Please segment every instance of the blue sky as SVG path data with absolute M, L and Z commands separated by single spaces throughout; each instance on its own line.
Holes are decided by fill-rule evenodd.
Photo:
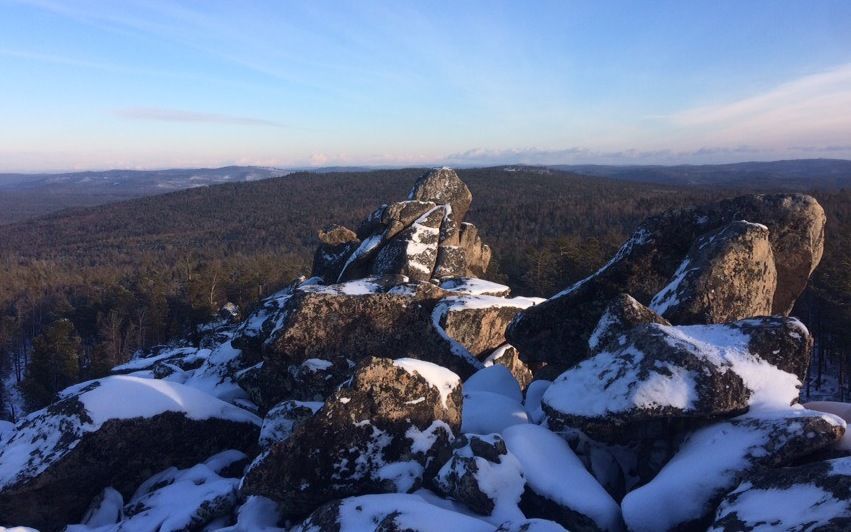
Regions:
M 851 158 L 851 1 L 624 1 L 618 2 L 332 1 L 286 2 L 34 1 L 0 0 L 0 171 L 136 168 L 254 164 L 277 166 L 542 163 L 697 163 L 811 157 Z

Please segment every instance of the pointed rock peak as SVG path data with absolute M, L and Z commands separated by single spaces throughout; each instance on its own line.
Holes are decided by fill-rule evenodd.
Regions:
M 453 217 L 456 224 L 460 224 L 469 209 L 472 199 L 472 194 L 464 182 L 460 179 L 455 171 L 446 167 L 431 170 L 419 178 L 409 194 L 409 200 L 431 201 L 440 204 L 451 204 Z

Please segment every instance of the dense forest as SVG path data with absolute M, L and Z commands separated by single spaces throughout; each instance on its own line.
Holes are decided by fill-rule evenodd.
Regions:
M 318 229 L 331 222 L 353 226 L 380 203 L 402 199 L 422 169 L 323 174 L 301 173 L 262 181 L 212 186 L 93 207 L 68 210 L 26 222 L 0 226 L 0 365 L 8 385 L 23 378 L 23 390 L 31 408 L 43 404 L 68 383 L 101 375 L 112 366 L 128 359 L 134 351 L 193 334 L 198 324 L 210 320 L 225 302 L 234 302 L 245 314 L 263 297 L 289 283 L 295 276 L 308 274 Z M 539 168 L 490 168 L 459 171 L 475 197 L 468 219 L 478 225 L 484 240 L 495 250 L 489 278 L 510 285 L 516 294 L 547 296 L 584 276 L 605 262 L 642 218 L 669 208 L 713 200 L 755 189 L 745 183 L 733 188 L 675 186 L 613 180 Z M 848 374 L 851 339 L 851 206 L 851 192 L 843 190 L 814 191 L 828 213 L 828 241 L 824 260 L 797 311 L 819 337 L 819 368 Z M 13 418 L 14 401 L 7 397 L 1 411 Z

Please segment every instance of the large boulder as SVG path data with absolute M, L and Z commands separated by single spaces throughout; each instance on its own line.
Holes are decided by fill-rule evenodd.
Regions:
M 823 251 L 825 215 L 823 210 L 813 197 L 799 194 L 745 196 L 689 209 L 670 211 L 646 220 L 603 268 L 587 278 L 567 288 L 543 303 L 518 314 L 506 332 L 509 343 L 516 346 L 528 361 L 547 362 L 564 370 L 588 357 L 588 339 L 612 298 L 627 292 L 642 304 L 648 305 L 653 297 L 668 284 L 697 238 L 737 220 L 746 220 L 767 226 L 777 272 L 777 285 L 772 304 L 772 314 L 788 314 L 820 259 Z
M 797 400 L 801 380 L 793 371 L 797 368 L 795 360 L 808 358 L 812 339 L 796 319 L 776 317 L 742 321 L 729 324 L 674 327 L 652 323 L 634 327 L 609 344 L 607 349 L 563 373 L 544 394 L 543 405 L 550 419 L 550 426 L 558 428 L 578 428 L 594 438 L 606 441 L 664 438 L 669 433 L 714 419 L 743 413 L 750 406 L 784 408 Z
M 844 433 L 845 423 L 837 417 L 800 409 L 787 409 L 760 415 L 756 417 L 744 416 L 703 428 L 693 433 L 684 443 L 678 452 L 649 483 L 627 494 L 622 503 L 624 518 L 629 529 L 637 532 L 665 530 L 693 530 L 704 529 L 710 524 L 716 508 L 726 494 L 761 468 L 783 466 L 799 458 L 831 446 Z
M 274 444 L 253 463 L 243 480 L 243 491 L 248 494 L 265 496 L 279 502 L 284 513 L 291 516 L 304 516 L 320 505 L 343 497 L 372 493 L 413 491 L 419 487 L 424 477 L 431 477 L 450 454 L 450 445 L 461 424 L 461 383 L 457 375 L 437 365 L 413 359 L 387 359 L 369 358 L 362 361 L 353 376 L 350 386 L 336 391 L 315 415 L 298 425 L 286 440 Z
M 698 238 L 668 284 L 652 299 L 650 308 L 675 324 L 693 324 L 722 323 L 748 317 L 770 315 L 777 283 L 777 274 L 767 226 L 741 221 L 735 221 L 715 231 L 706 234 Z
M 778 530 L 812 530 L 840 532 L 851 529 L 851 458 L 842 458 L 803 466 L 761 471 L 748 476 L 746 480 L 724 498 L 717 510 L 710 532 L 748 532 L 770 528 Z
M 534 376 L 532 372 L 521 359 L 519 353 L 514 347 L 509 344 L 503 344 L 492 352 L 483 362 L 486 368 L 496 365 L 500 365 L 507 368 L 517 382 L 521 390 L 525 390 L 533 380 Z
M 365 357 L 374 356 L 389 358 L 410 357 L 431 361 L 449 368 L 465 378 L 482 364 L 435 325 L 432 313 L 445 292 L 430 283 L 384 284 L 381 278 L 370 278 L 336 285 L 311 285 L 297 288 L 286 303 L 283 312 L 286 317 L 264 347 L 264 363 L 251 381 L 261 384 L 264 404 L 269 407 L 283 399 L 320 400 L 352 375 L 352 366 Z
M 68 523 L 79 522 L 90 501 L 105 487 L 112 487 L 128 499 L 140 483 L 153 473 L 170 466 L 187 467 L 202 461 L 212 454 L 228 449 L 252 450 L 256 445 L 260 420 L 252 414 L 193 388 L 166 381 L 125 376 L 115 376 L 82 384 L 65 392 L 61 400 L 42 410 L 32 413 L 18 424 L 16 432 L 4 441 L 0 454 L 0 515 L 4 522 L 31 526 L 45 530 L 58 529 Z

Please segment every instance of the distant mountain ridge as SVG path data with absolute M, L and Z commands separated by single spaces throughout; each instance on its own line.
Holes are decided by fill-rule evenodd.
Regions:
M 289 175 L 295 172 L 307 172 L 318 174 L 361 172 L 392 169 L 387 167 L 337 166 L 311 168 L 301 167 L 282 168 L 251 166 L 227 166 L 219 168 L 90 171 L 50 174 L 34 174 L 12 173 L 0 174 L 0 224 L 22 221 L 67 208 L 92 206 L 175 191 L 228 183 L 242 183 Z M 626 181 L 669 185 L 805 191 L 819 189 L 832 190 L 851 187 L 851 161 L 835 159 L 805 159 L 767 162 L 750 162 L 712 165 L 627 165 L 507 165 L 491 167 L 509 172 L 521 172 L 545 175 L 556 169 L 593 177 L 603 177 Z
M 805 190 L 813 188 L 835 189 L 851 186 L 851 161 L 840 159 L 800 159 L 763 162 L 748 162 L 724 164 L 692 165 L 553 165 L 549 167 L 591 176 L 606 177 L 632 181 L 679 185 L 708 185 L 744 187 L 768 187 L 795 190 Z

